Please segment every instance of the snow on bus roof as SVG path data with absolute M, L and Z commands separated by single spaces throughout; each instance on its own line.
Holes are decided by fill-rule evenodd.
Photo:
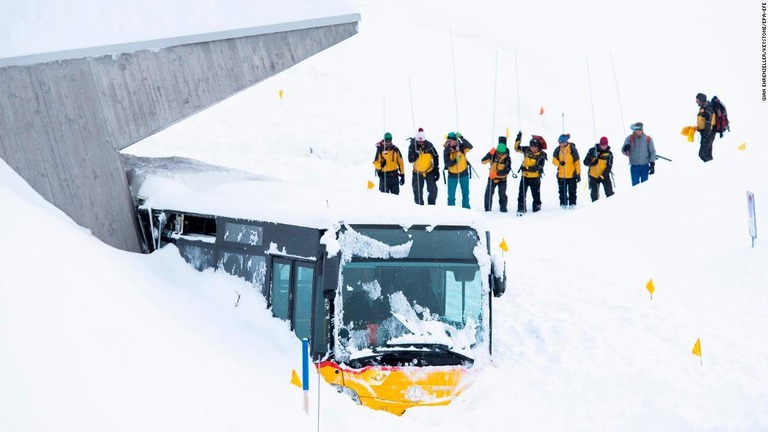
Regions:
M 332 228 L 340 223 L 398 225 L 405 227 L 416 225 L 434 225 L 469 226 L 480 232 L 486 231 L 486 221 L 482 214 L 456 207 L 439 206 L 419 206 L 401 196 L 380 193 L 376 190 L 331 189 L 307 184 L 292 183 L 239 170 L 207 164 L 196 160 L 178 157 L 162 158 L 151 158 L 123 155 L 123 162 L 128 174 L 132 194 L 146 208 L 176 210 L 205 215 L 213 215 L 252 220 L 281 223 L 314 228 Z

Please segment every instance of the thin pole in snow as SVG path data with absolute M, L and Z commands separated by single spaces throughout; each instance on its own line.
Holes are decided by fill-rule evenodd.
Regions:
M 316 364 L 315 371 L 316 369 L 317 375 L 317 427 L 316 431 L 319 432 L 320 430 L 320 377 L 319 364 Z
M 415 120 L 414 107 L 411 82 L 410 76 L 408 80 L 409 86 L 410 103 L 411 107 L 412 123 L 413 131 L 414 135 L 416 133 Z
M 518 126 L 520 131 L 522 129 L 521 120 L 521 109 L 520 92 L 519 77 L 519 73 L 517 55 L 517 50 L 515 50 L 515 60 L 516 82 L 517 95 L 518 115 Z
M 560 133 L 564 134 L 565 133 L 564 118 L 564 112 L 561 112 L 562 126 L 562 132 Z
M 587 72 L 588 81 L 590 96 L 590 102 L 592 114 L 593 130 L 593 142 L 597 142 L 596 133 L 596 128 L 595 115 L 593 99 L 593 95 L 591 83 L 591 78 L 589 64 L 588 60 L 588 56 L 585 55 L 585 57 Z
M 458 103 L 457 83 L 456 72 L 456 67 L 455 54 L 452 29 L 450 33 L 451 43 L 451 49 L 453 69 L 453 74 L 455 102 L 455 110 L 456 128 L 457 132 L 459 128 Z
M 495 58 L 495 71 L 494 84 L 493 107 L 492 132 L 491 141 L 493 144 L 494 140 L 495 132 L 496 108 L 497 89 L 498 69 L 498 49 L 497 47 Z
M 618 100 L 621 119 L 622 127 L 622 134 L 624 130 L 626 130 L 624 121 L 624 117 L 622 105 L 617 78 L 612 54 L 612 52 L 610 56 L 611 60 L 611 63 L 614 80 Z
M 386 132 L 386 96 L 383 96 L 382 114 L 383 132 Z

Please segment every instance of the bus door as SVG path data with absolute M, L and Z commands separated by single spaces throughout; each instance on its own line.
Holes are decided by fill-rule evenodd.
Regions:
M 271 273 L 270 302 L 273 315 L 278 318 L 288 321 L 298 338 L 310 338 L 312 317 L 313 289 L 315 274 L 315 263 L 299 260 L 273 257 L 272 260 Z

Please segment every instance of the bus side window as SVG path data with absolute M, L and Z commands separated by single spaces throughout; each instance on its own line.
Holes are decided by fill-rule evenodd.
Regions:
M 281 319 L 289 320 L 289 303 L 290 275 L 291 264 L 286 260 L 282 260 L 274 259 L 272 269 L 272 279 L 270 295 L 270 302 L 272 310 L 274 316 Z
M 312 297 L 314 278 L 314 266 L 303 263 L 296 263 L 295 284 L 293 298 L 293 307 L 292 320 L 295 333 L 300 338 L 309 338 L 311 326 L 312 302 Z

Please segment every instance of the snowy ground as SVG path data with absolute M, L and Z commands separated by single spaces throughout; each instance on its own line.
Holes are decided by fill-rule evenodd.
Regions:
M 670 431 L 768 430 L 768 293 L 768 249 L 759 236 L 753 249 L 747 223 L 746 190 L 755 194 L 758 235 L 767 224 L 768 177 L 765 123 L 768 103 L 761 100 L 761 3 L 661 2 L 627 6 L 564 2 L 530 3 L 431 1 L 353 1 L 362 15 L 359 35 L 127 150 L 142 156 L 180 155 L 297 183 L 363 191 L 372 176 L 373 143 L 389 130 L 400 144 L 420 125 L 438 146 L 448 131 L 459 130 L 476 145 L 469 157 L 482 177 L 488 171 L 478 162 L 500 133 L 544 134 L 551 148 L 564 127 L 583 155 L 600 136 L 608 136 L 616 157 L 616 196 L 591 203 L 581 182 L 577 209 L 564 211 L 557 206 L 554 166 L 548 165 L 542 188 L 544 207 L 537 215 L 489 214 L 495 244 L 504 238 L 511 248 L 505 256 L 509 278 L 507 294 L 494 303 L 494 359 L 468 391 L 447 407 L 411 410 L 401 418 L 359 407 L 312 376 L 311 415 L 303 414 L 301 391 L 289 384 L 291 369 L 299 368 L 300 345 L 282 322 L 272 319 L 263 301 L 238 279 L 211 272 L 198 273 L 184 263 L 172 247 L 144 257 L 107 248 L 30 190 L 4 163 L 0 162 L 0 241 L 0 427 L 1 431 L 94 430 L 259 430 L 269 423 L 290 430 L 359 431 L 411 430 Z M 678 131 L 695 120 L 694 95 L 700 91 L 720 96 L 729 108 L 734 130 L 715 142 L 714 161 L 705 165 L 697 159 L 698 143 L 688 143 Z M 650 182 L 631 188 L 626 160 L 618 151 L 630 124 L 643 120 L 660 153 L 674 162 L 659 161 Z M 718 14 L 722 38 L 707 44 L 700 39 L 715 3 L 725 10 Z M 482 211 L 483 177 L 471 183 L 472 212 Z M 403 207 L 414 206 L 408 188 L 396 200 Z M 440 184 L 438 207 L 445 206 L 445 186 Z M 703 357 L 690 353 L 700 337 Z M 645 285 L 652 277 L 656 290 L 651 299 Z M 510 182 L 510 201 L 515 202 L 517 181 Z M 236 292 L 245 295 L 235 309 Z

